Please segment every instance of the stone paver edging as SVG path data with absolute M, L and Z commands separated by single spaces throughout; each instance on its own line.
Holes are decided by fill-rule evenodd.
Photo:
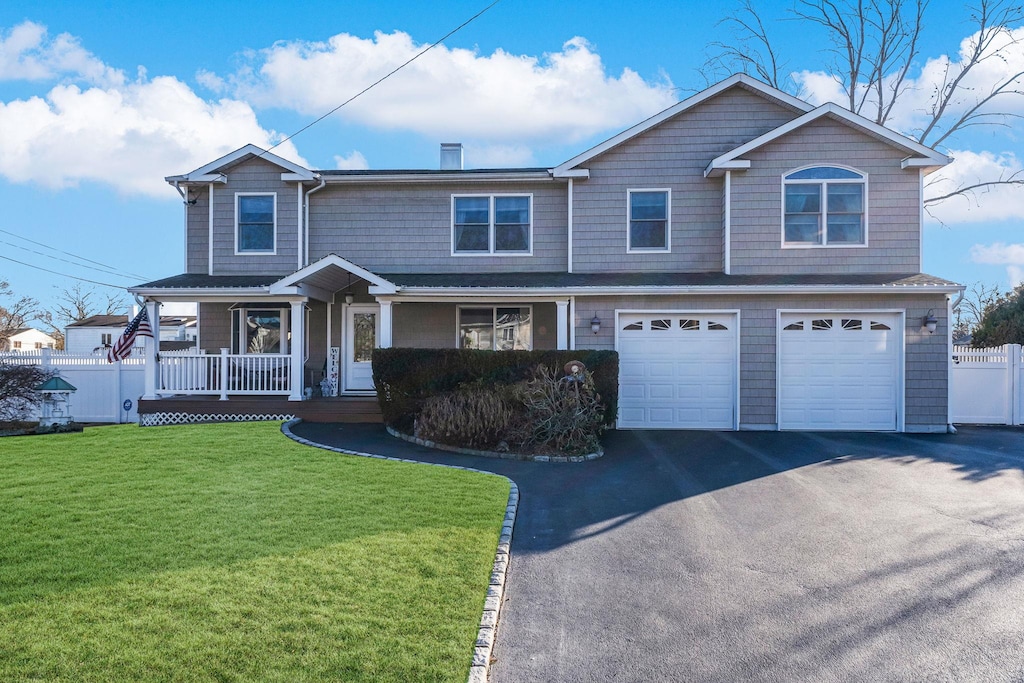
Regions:
M 495 473 L 473 468 L 422 462 L 416 460 L 392 457 L 343 449 L 314 442 L 294 434 L 290 429 L 302 421 L 296 418 L 282 424 L 282 433 L 287 437 L 304 445 L 349 455 L 462 470 L 506 478 L 510 485 L 510 491 L 497 547 L 483 612 L 474 649 L 474 654 L 467 683 L 486 683 L 506 581 L 509 564 L 511 538 L 516 516 L 519 498 L 519 488 L 513 480 Z
M 553 462 L 557 463 L 574 462 L 583 462 L 597 459 L 604 455 L 603 450 L 579 456 L 561 456 L 537 455 L 481 450 L 453 446 L 439 443 L 399 432 L 390 426 L 386 426 L 388 433 L 395 437 L 420 446 L 467 455 L 499 459 L 540 462 Z

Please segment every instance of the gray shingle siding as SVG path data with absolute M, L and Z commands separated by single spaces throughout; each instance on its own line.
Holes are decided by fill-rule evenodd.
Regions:
M 574 271 L 581 272 L 604 270 L 633 271 L 685 271 L 700 272 L 721 271 L 723 262 L 722 211 L 722 178 L 705 179 L 702 172 L 710 160 L 794 118 L 797 114 L 740 88 L 734 88 L 696 106 L 689 110 L 583 164 L 591 173 L 590 179 L 574 183 Z M 670 188 L 672 192 L 672 214 L 671 253 L 626 254 L 627 215 L 627 189 Z
M 567 261 L 567 204 L 565 183 L 546 182 L 537 184 L 516 183 L 397 185 L 331 185 L 310 197 L 310 262 L 333 252 L 365 268 L 385 272 L 404 272 L 482 270 L 496 272 L 565 270 Z M 501 256 L 453 256 L 451 236 L 452 195 L 533 194 L 533 254 Z
M 796 273 L 822 272 L 840 266 L 847 273 L 904 273 L 920 271 L 920 182 L 918 169 L 901 169 L 901 161 L 907 154 L 887 144 L 826 117 L 799 129 L 745 156 L 751 163 L 750 170 L 732 173 L 732 227 L 731 261 L 733 274 Z M 868 247 L 782 249 L 782 176 L 802 166 L 831 163 L 851 167 L 868 175 Z
M 208 186 L 189 188 L 189 197 L 195 199 L 195 204 L 187 205 L 186 272 L 190 274 L 208 274 L 209 266 L 209 193 Z
M 224 171 L 228 182 L 214 185 L 213 198 L 214 238 L 213 274 L 224 275 L 258 272 L 285 275 L 298 269 L 297 238 L 298 202 L 296 184 L 281 181 L 282 168 L 261 159 L 251 159 Z M 276 193 L 276 255 L 257 254 L 235 254 L 235 195 L 241 192 Z M 190 213 L 190 227 L 193 222 L 192 215 L 203 215 L 195 221 L 206 232 L 208 223 L 206 209 L 200 211 L 198 205 Z M 193 235 L 200 231 L 196 229 L 190 231 L 190 244 Z

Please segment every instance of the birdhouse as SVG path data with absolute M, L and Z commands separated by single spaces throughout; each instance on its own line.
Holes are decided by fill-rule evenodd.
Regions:
M 58 376 L 54 376 L 34 388 L 42 395 L 40 426 L 45 427 L 56 425 L 68 425 L 72 420 L 70 405 L 71 394 L 77 391 L 77 388 Z

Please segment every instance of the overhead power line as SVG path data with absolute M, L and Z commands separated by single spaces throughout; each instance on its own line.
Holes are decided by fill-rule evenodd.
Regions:
M 346 100 L 339 105 L 280 141 L 269 148 L 267 152 L 272 150 L 297 136 L 325 119 L 395 74 L 477 19 L 500 2 L 502 0 L 495 0 L 493 2 L 436 41 L 435 41 L 402 64 Z
M 57 275 L 89 283 L 126 291 L 127 287 L 123 285 L 117 285 L 98 281 L 80 277 L 64 273 L 14 259 L 6 256 L 0 255 L 0 259 L 2 259 L 22 265 L 27 267 Z
M 0 232 L 14 237 L 43 247 L 74 258 L 83 261 L 107 268 L 112 271 L 119 271 L 116 267 L 86 258 L 51 246 L 51 245 L 36 241 L 10 231 L 0 228 Z M 140 275 L 136 273 L 126 273 L 126 275 L 146 280 L 146 276 Z
M 6 241 L 7 240 L 0 240 L 0 244 L 4 244 L 20 250 L 58 261 L 64 262 L 79 268 L 83 268 L 95 271 L 107 275 L 111 275 L 128 279 L 146 279 L 141 277 L 137 278 L 104 268 L 99 268 L 80 263 L 48 254 Z

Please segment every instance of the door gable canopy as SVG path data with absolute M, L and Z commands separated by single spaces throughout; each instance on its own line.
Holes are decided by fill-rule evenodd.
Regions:
M 270 294 L 285 294 L 304 293 L 314 298 L 328 300 L 337 291 L 352 285 L 355 281 L 364 280 L 369 283 L 370 294 L 393 294 L 398 291 L 395 284 L 333 253 L 277 281 L 270 286 Z

